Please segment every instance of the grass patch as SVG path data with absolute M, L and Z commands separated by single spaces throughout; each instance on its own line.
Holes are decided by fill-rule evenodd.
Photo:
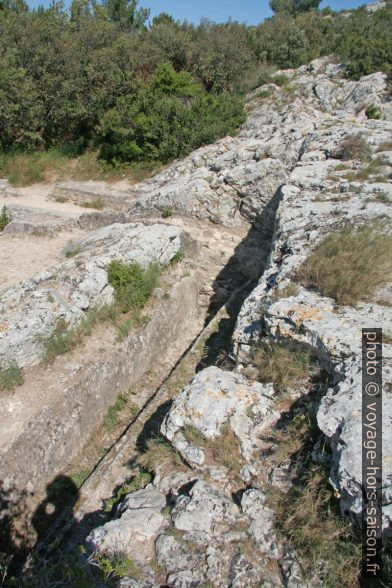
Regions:
M 155 472 L 158 466 L 163 466 L 167 472 L 168 471 L 186 467 L 186 466 L 179 453 L 167 440 L 162 437 L 154 437 L 147 442 L 146 450 L 141 455 L 139 458 L 139 462 L 143 468 L 150 472 Z
M 128 398 L 123 394 L 119 394 L 113 404 L 109 406 L 107 413 L 104 420 L 104 425 L 106 429 L 110 432 L 114 430 L 118 424 L 119 420 L 119 416 L 122 411 L 128 403 Z
M 351 172 L 347 173 L 345 177 L 348 181 L 363 181 L 367 180 L 373 176 L 377 176 L 372 181 L 378 181 L 383 182 L 388 180 L 388 177 L 380 173 L 383 169 L 385 167 L 386 163 L 382 157 L 377 157 L 369 162 L 364 168 Z
M 68 202 L 68 198 L 64 196 L 59 195 L 54 198 L 55 202 L 59 203 L 63 203 Z
M 201 431 L 196 427 L 192 425 L 186 425 L 182 431 L 184 436 L 188 443 L 195 445 L 199 447 L 203 447 L 207 445 L 208 441 Z
M 67 258 L 72 258 L 79 254 L 81 252 L 81 248 L 77 248 L 75 249 L 66 251 L 65 256 Z
M 369 299 L 375 288 L 389 282 L 392 269 L 392 236 L 378 233 L 374 228 L 365 227 L 356 231 L 344 231 L 327 235 L 303 264 L 298 273 L 298 277 L 306 287 L 318 289 L 323 295 L 335 299 L 338 304 L 347 304 L 356 305 L 359 301 Z
M 8 216 L 5 205 L 4 207 L 3 205 L 0 215 L 0 232 L 2 232 L 9 223 L 10 222 L 10 218 Z
M 292 406 L 291 412 L 270 432 L 269 439 L 273 441 L 275 446 L 271 458 L 273 464 L 280 464 L 290 459 L 294 484 L 288 492 L 283 492 L 274 487 L 270 489 L 268 501 L 275 514 L 275 523 L 278 534 L 287 540 L 297 552 L 307 567 L 307 572 L 311 576 L 320 572 L 321 561 L 322 585 L 328 588 L 352 588 L 358 586 L 358 578 L 361 556 L 361 546 L 358 538 L 350 525 L 341 516 L 339 503 L 328 481 L 328 472 L 321 466 L 313 464 L 310 457 L 316 442 L 320 436 L 316 416 L 320 395 L 326 390 L 327 382 L 320 380 L 312 395 Z
M 299 285 L 295 283 L 291 282 L 285 286 L 281 288 L 276 288 L 270 298 L 271 302 L 275 302 L 281 299 L 287 298 L 289 297 L 298 295 L 299 291 Z
M 11 362 L 7 367 L 0 369 L 0 390 L 12 390 L 16 387 L 22 385 L 24 381 L 23 376 L 21 370 L 15 362 Z
M 186 253 L 185 255 L 185 251 L 182 247 L 173 257 L 170 263 L 172 264 L 170 265 L 175 265 L 179 263 L 184 260 Z
M 162 218 L 168 218 L 173 216 L 173 209 L 170 207 L 165 207 L 162 211 Z
M 299 349 L 292 350 L 286 345 L 282 343 L 274 343 L 267 347 L 263 347 L 255 350 L 253 358 L 253 362 L 258 371 L 258 380 L 264 383 L 268 383 L 272 382 L 277 389 L 281 391 L 302 386 L 309 378 L 312 366 L 312 362 L 310 354 L 306 351 Z
M 335 155 L 338 159 L 347 160 L 351 160 L 368 161 L 371 156 L 371 150 L 370 146 L 364 137 L 360 134 L 346 136 L 341 142 Z
M 376 151 L 377 152 L 391 151 L 392 149 L 392 141 L 386 141 L 388 142 L 384 142 L 379 145 Z
M 379 191 L 381 192 L 376 192 L 374 195 L 374 200 L 384 204 L 388 204 L 391 202 L 390 198 L 386 192 L 384 191 Z
M 203 448 L 209 459 L 227 468 L 229 472 L 232 476 L 237 476 L 243 464 L 240 449 L 240 443 L 238 438 L 230 426 L 228 421 L 222 428 L 221 434 L 217 437 L 213 438 L 206 438 L 201 431 L 194 426 L 188 425 L 183 428 L 183 433 L 186 439 L 191 444 Z
M 90 201 L 86 201 L 80 204 L 81 207 L 99 210 L 103 210 L 105 207 L 105 201 L 102 197 L 98 197 Z
M 261 90 L 257 93 L 256 97 L 257 99 L 261 99 L 263 100 L 268 98 L 273 94 L 273 90 L 269 88 L 266 89 L 262 90 Z
M 240 451 L 240 442 L 237 436 L 231 428 L 229 423 L 226 423 L 222 428 L 221 435 L 213 439 L 209 440 L 206 447 L 210 451 L 214 461 L 226 467 L 232 476 L 236 476 L 239 472 L 243 464 Z
M 115 290 L 115 302 L 111 305 L 106 305 L 99 308 L 90 310 L 79 324 L 70 328 L 67 322 L 63 319 L 59 320 L 53 332 L 47 337 L 38 336 L 38 340 L 43 344 L 42 364 L 46 366 L 54 362 L 57 356 L 66 354 L 74 349 L 82 343 L 85 337 L 90 336 L 94 327 L 99 323 L 110 321 L 117 329 L 119 341 L 126 337 L 134 326 L 143 324 L 142 309 L 151 295 L 157 283 L 160 273 L 160 267 L 155 264 L 146 269 L 142 268 L 136 263 L 126 264 L 122 261 L 114 260 L 108 267 L 108 280 Z M 72 257 L 74 253 L 70 252 L 66 257 Z
M 72 474 L 70 477 L 71 480 L 78 489 L 79 489 L 86 480 L 90 475 L 92 473 L 92 469 L 85 469 Z
M 138 263 L 131 263 L 127 264 L 118 260 L 113 260 L 108 267 L 108 280 L 115 290 L 116 294 L 116 303 L 119 307 L 122 313 L 125 313 L 132 309 L 141 309 L 147 301 L 157 284 L 158 278 L 160 274 L 160 267 L 156 264 L 152 264 L 146 269 L 142 268 Z
M 343 171 L 351 168 L 350 167 L 348 164 L 340 163 L 335 166 L 334 171 Z
M 25 186 L 42 182 L 52 182 L 62 180 L 73 179 L 82 181 L 91 179 L 108 181 L 112 181 L 128 179 L 132 183 L 139 182 L 151 176 L 162 168 L 161 164 L 157 162 L 139 162 L 114 166 L 106 163 L 98 158 L 96 151 L 86 151 L 78 156 L 71 156 L 66 152 L 59 149 L 50 149 L 46 151 L 0 154 L 0 175 L 7 178 L 13 186 Z
M 358 579 L 361 556 L 361 546 L 350 526 L 339 516 L 339 508 L 332 489 L 328 484 L 326 474 L 321 467 L 313 466 L 301 480 L 288 494 L 283 494 L 275 488 L 271 494 L 269 501 L 276 514 L 276 523 L 279 532 L 288 539 L 301 557 L 309 563 L 312 571 L 316 571 L 321 559 L 324 569 L 323 585 L 327 588 L 352 588 L 358 585 Z
M 285 86 L 289 83 L 289 78 L 286 76 L 282 74 L 279 74 L 272 77 L 271 78 L 271 82 L 276 85 L 280 87 Z
M 122 486 L 117 490 L 112 498 L 104 500 L 104 512 L 112 512 L 113 508 L 127 495 L 138 490 L 146 487 L 150 483 L 152 478 L 151 474 L 146 472 L 142 472 L 133 478 L 131 482 Z

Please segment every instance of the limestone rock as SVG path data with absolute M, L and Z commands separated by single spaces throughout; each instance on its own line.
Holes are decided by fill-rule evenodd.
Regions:
M 250 462 L 259 444 L 258 440 L 263 431 L 269 429 L 279 416 L 279 412 L 272 409 L 274 393 L 272 385 L 265 386 L 257 382 L 251 383 L 242 375 L 222 370 L 216 367 L 210 367 L 197 374 L 192 383 L 177 396 L 169 413 L 162 424 L 161 432 L 170 440 L 188 463 L 197 468 L 202 468 L 205 461 L 205 452 L 202 446 L 198 446 L 187 439 L 183 428 L 191 427 L 197 430 L 206 439 L 213 439 L 222 434 L 224 426 L 227 422 L 238 438 L 241 446 L 241 454 L 245 461 Z
M 118 507 L 117 518 L 92 531 L 85 542 L 92 553 L 96 551 L 109 554 L 126 554 L 138 563 L 146 563 L 153 557 L 155 539 L 165 526 L 165 519 L 161 512 L 166 504 L 165 496 L 151 485 L 128 496 Z
M 145 267 L 153 263 L 167 265 L 182 246 L 183 233 L 179 228 L 161 224 L 149 226 L 130 224 L 116 224 L 102 228 L 82 239 L 71 243 L 68 249 L 75 256 L 67 259 L 53 270 L 42 273 L 5 291 L 0 298 L 0 313 L 5 327 L 0 330 L 0 364 L 14 361 L 21 367 L 37 363 L 41 356 L 43 344 L 41 339 L 52 333 L 58 320 L 63 319 L 72 326 L 82 319 L 84 311 L 111 302 L 113 298 L 113 289 L 108 283 L 107 268 L 112 260 L 117 259 L 128 263 L 135 262 Z

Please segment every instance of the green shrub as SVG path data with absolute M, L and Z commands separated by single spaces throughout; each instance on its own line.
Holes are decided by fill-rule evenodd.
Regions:
M 209 143 L 224 135 L 234 132 L 244 119 L 242 99 L 224 94 L 214 95 L 207 95 L 203 89 L 195 83 L 187 72 L 175 72 L 170 64 L 161 64 L 157 69 L 149 85 L 140 88 L 135 95 L 119 99 L 115 108 L 108 111 L 102 119 L 98 139 L 101 151 L 101 157 L 107 161 L 114 162 L 141 161 L 139 160 L 166 162 L 184 155 L 204 144 Z
M 108 267 L 108 281 L 114 287 L 116 294 L 116 303 L 122 313 L 126 313 L 132 309 L 141 309 L 147 301 L 156 286 L 160 271 L 159 265 L 154 264 L 145 270 L 136 263 L 131 263 L 127 264 L 118 260 L 113 260 Z
M 10 220 L 7 214 L 6 208 L 7 207 L 3 206 L 2 211 L 0 215 L 0 232 L 2 232 L 10 221 Z
M 368 119 L 380 119 L 382 114 L 382 113 L 381 109 L 373 104 L 371 105 L 370 105 L 366 108 L 365 113 Z
M 104 554 L 96 552 L 91 559 L 91 564 L 99 568 L 102 572 L 106 580 L 109 581 L 118 580 L 124 578 L 131 578 L 135 580 L 139 580 L 143 576 L 141 568 L 128 557 L 123 554 Z
M 318 289 L 324 295 L 335 299 L 338 304 L 347 304 L 356 305 L 359 301 L 369 299 L 376 288 L 388 282 L 392 271 L 392 236 L 380 233 L 374 228 L 368 227 L 353 231 L 343 231 L 339 233 L 332 233 L 326 236 L 304 263 L 298 272 L 298 277 L 306 287 Z
M 172 216 L 173 216 L 173 209 L 170 207 L 165 207 L 162 212 L 162 217 L 164 218 L 168 218 Z
M 22 385 L 24 380 L 21 370 L 15 362 L 14 362 L 5 367 L 0 369 L 0 390 L 12 390 L 16 387 Z

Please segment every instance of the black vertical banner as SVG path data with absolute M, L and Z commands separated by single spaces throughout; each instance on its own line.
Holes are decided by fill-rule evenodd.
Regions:
M 362 330 L 362 476 L 363 498 L 362 521 L 362 578 L 371 579 L 381 578 L 382 572 L 382 425 L 382 328 L 367 328 Z

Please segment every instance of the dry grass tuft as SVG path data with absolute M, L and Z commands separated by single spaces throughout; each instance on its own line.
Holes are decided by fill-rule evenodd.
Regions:
M 186 425 L 183 429 L 183 433 L 186 440 L 191 444 L 199 447 L 203 447 L 207 445 L 208 441 L 201 431 L 196 427 L 192 425 Z
M 140 456 L 139 461 L 140 465 L 148 471 L 153 472 L 160 466 L 164 467 L 166 471 L 175 470 L 181 468 L 185 468 L 186 466 L 179 453 L 168 441 L 161 437 L 157 437 L 150 439 L 147 443 L 147 450 Z
M 336 155 L 339 159 L 346 160 L 353 160 L 368 161 L 371 156 L 371 150 L 370 146 L 360 133 L 355 135 L 350 135 L 344 138 L 340 144 Z
M 259 375 L 258 380 L 264 383 L 272 382 L 278 390 L 282 391 L 298 387 L 304 384 L 309 378 L 311 366 L 311 359 L 310 354 L 306 351 L 299 349 L 292 350 L 288 346 L 281 343 L 275 343 L 270 346 L 257 349 L 254 354 L 253 362 L 258 370 Z
M 271 296 L 271 301 L 274 302 L 278 301 L 278 300 L 298 295 L 299 291 L 299 285 L 295 283 L 291 282 L 285 286 L 284 287 L 275 289 L 275 290 Z
M 288 539 L 301 557 L 309 563 L 312 570 L 317 570 L 320 560 L 324 563 L 323 585 L 327 588 L 352 588 L 359 586 L 358 579 L 361 556 L 361 547 L 348 523 L 343 520 L 339 514 L 332 488 L 328 484 L 326 475 L 322 468 L 313 466 L 308 473 L 306 477 L 287 494 L 282 493 L 274 489 L 269 498 L 270 505 L 275 511 L 278 530 Z
M 192 425 L 188 425 L 183 429 L 183 433 L 187 441 L 192 444 L 203 449 L 207 456 L 207 461 L 212 461 L 227 468 L 233 476 L 237 476 L 243 464 L 240 448 L 240 443 L 238 438 L 230 426 L 229 421 L 223 425 L 221 433 L 218 437 L 211 439 L 206 438 L 201 431 Z
M 374 228 L 363 228 L 359 230 L 350 232 L 346 231 L 330 234 L 320 243 L 299 270 L 298 275 L 304 285 L 309 288 L 316 288 L 324 295 L 335 299 L 338 304 L 347 304 L 356 305 L 359 301 L 369 299 L 375 288 L 389 282 L 392 269 L 392 236 L 378 233 Z
M 230 474 L 234 476 L 238 474 L 243 464 L 240 449 L 240 443 L 238 438 L 231 428 L 229 423 L 227 423 L 223 426 L 221 435 L 208 441 L 207 448 L 215 462 L 227 468 Z

